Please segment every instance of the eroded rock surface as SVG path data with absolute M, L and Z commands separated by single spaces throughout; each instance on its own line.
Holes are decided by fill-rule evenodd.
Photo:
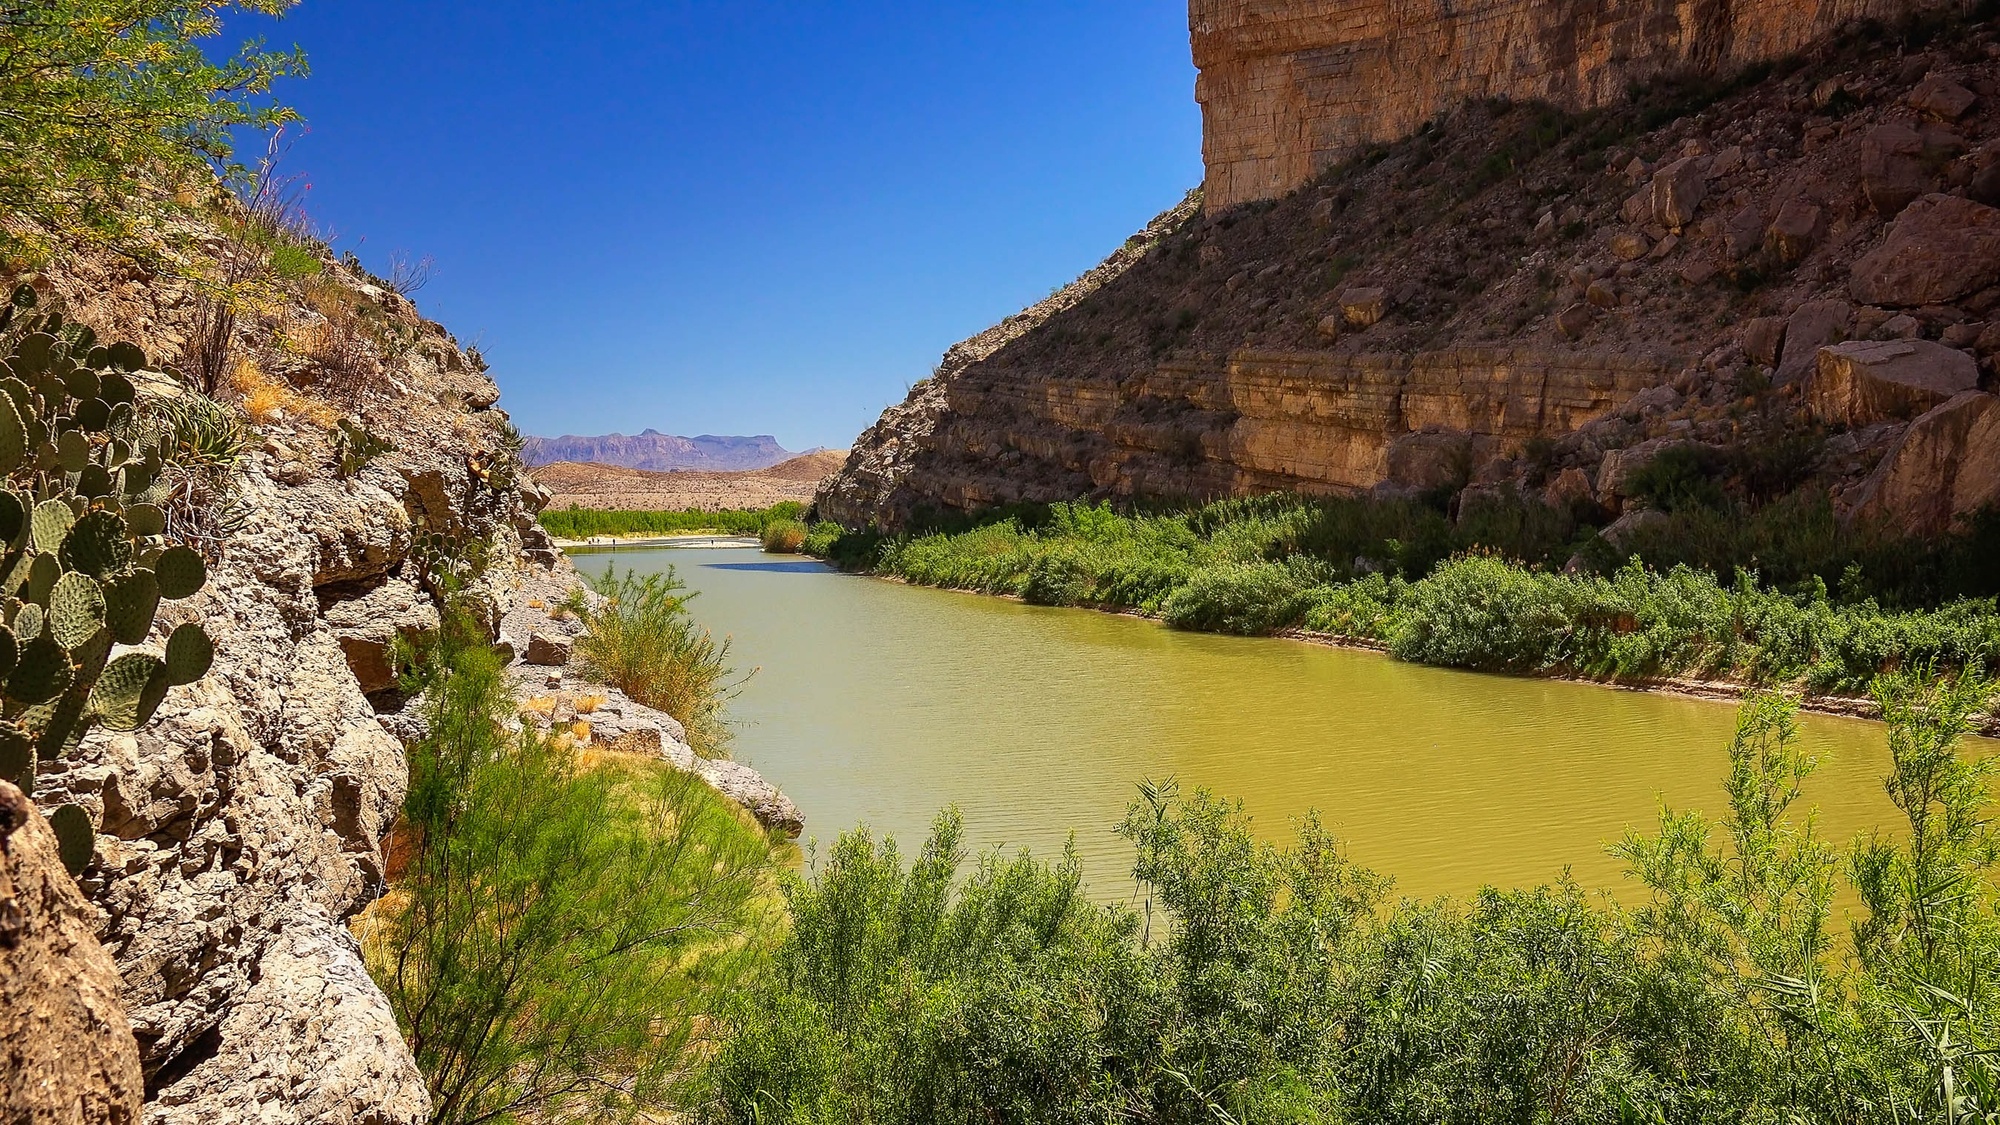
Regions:
M 0 1120 L 23 1125 L 137 1125 L 143 1088 L 137 1047 L 120 1002 L 118 969 L 95 939 L 95 912 L 60 864 L 54 835 L 30 801 L 14 785 L 0 781 Z

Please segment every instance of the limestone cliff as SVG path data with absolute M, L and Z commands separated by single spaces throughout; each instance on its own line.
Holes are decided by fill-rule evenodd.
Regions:
M 1204 123 L 1205 197 L 1211 211 L 1283 194 L 1366 145 L 1398 139 L 1466 100 L 1490 97 L 1544 101 L 1572 110 L 1592 109 L 1624 97 L 1629 87 L 1672 75 L 1724 73 L 1798 52 L 1854 20 L 1893 19 L 1923 9 L 1955 6 L 1947 0 L 1479 0 L 1470 3 L 1394 0 L 1191 0 L 1189 22 Z
M 1618 515 L 1625 472 L 1674 442 L 1753 450 L 1805 443 L 1802 463 L 1783 466 L 1787 486 L 1817 482 L 1847 511 L 1876 511 L 1928 532 L 2000 497 L 2000 474 L 1975 467 L 1955 477 L 1945 499 L 1910 484 L 1936 463 L 1958 464 L 1982 427 L 2000 322 L 2000 24 L 1964 22 L 1850 30 L 1773 69 L 1722 83 L 1659 82 L 1636 97 L 1586 114 L 1502 100 L 1466 101 L 1392 145 L 1375 145 L 1272 201 L 1166 214 L 1106 264 L 1097 283 L 1029 311 L 1004 338 L 975 337 L 858 441 L 845 469 L 818 493 L 821 513 L 845 523 L 898 526 L 920 511 L 1087 497 L 1200 498 L 1283 489 L 1324 493 L 1516 484 Z M 1241 29 L 1323 6 L 1300 2 L 1194 6 Z M 1847 339 L 1891 342 L 1867 354 L 1827 354 L 1826 347 Z M 1927 415 L 1957 393 L 1975 394 L 1949 421 Z M 1386 79 L 1372 97 L 1384 113 L 1403 95 Z
M 80 878 L 143 1064 L 146 1122 L 424 1122 L 430 1110 L 426 1088 L 383 996 L 369 978 L 346 921 L 382 891 L 384 845 L 408 783 L 403 745 L 391 734 L 401 703 L 387 682 L 385 652 L 397 631 L 435 627 L 437 615 L 417 538 L 432 532 L 459 546 L 483 542 L 483 570 L 469 589 L 490 624 L 497 625 L 525 568 L 557 558 L 531 517 L 537 497 L 507 475 L 509 440 L 495 385 L 479 364 L 405 299 L 327 256 L 317 275 L 238 324 L 229 343 L 235 369 L 222 397 L 250 415 L 253 436 L 228 513 L 215 512 L 208 588 L 161 616 L 160 630 L 197 615 L 216 642 L 211 674 L 169 694 L 155 721 L 134 734 L 93 733 L 72 756 L 38 778 L 37 802 L 83 804 L 100 826 L 94 858 Z M 80 255 L 29 279 L 48 303 L 108 338 L 130 338 L 169 363 L 186 354 L 200 298 L 190 287 L 111 256 Z M 389 446 L 371 460 L 356 457 L 337 425 L 344 417 Z M 155 378 L 141 393 L 183 394 L 171 379 Z M 324 346 L 331 332 L 346 333 L 335 357 Z

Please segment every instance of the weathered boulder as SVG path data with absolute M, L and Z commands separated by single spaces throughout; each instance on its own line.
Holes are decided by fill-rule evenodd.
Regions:
M 538 631 L 530 635 L 526 651 L 522 658 L 525 663 L 543 666 L 560 666 L 568 664 L 573 646 L 573 638 L 560 634 Z
M 1783 335 L 1782 358 L 1777 370 L 1777 381 L 1781 384 L 1789 384 L 1809 375 L 1816 367 L 1818 350 L 1823 346 L 1844 339 L 1854 310 L 1847 302 L 1835 300 L 1804 301 L 1788 318 Z
M 1390 441 L 1386 454 L 1385 478 L 1395 484 L 1419 490 L 1462 487 L 1469 480 L 1475 457 L 1472 435 L 1459 432 L 1421 432 L 1401 435 Z
M 1355 287 L 1347 290 L 1339 297 L 1343 316 L 1347 323 L 1358 328 L 1365 328 L 1379 322 L 1385 314 L 1387 305 L 1386 291 L 1378 287 Z
M 1819 203 L 1804 197 L 1796 197 L 1783 204 L 1771 224 L 1766 236 L 1766 245 L 1780 260 L 1788 263 L 1797 261 L 1805 257 L 1825 234 L 1825 210 Z
M 1593 319 L 1592 306 L 1583 302 L 1575 302 L 1564 308 L 1555 318 L 1555 326 L 1559 334 L 1565 339 L 1572 340 L 1578 339 L 1588 331 Z
M 1693 157 L 1684 157 L 1663 166 L 1655 173 L 1647 191 L 1653 220 L 1671 230 L 1678 231 L 1693 220 L 1699 206 L 1706 196 L 1707 180 L 1701 160 Z
M 1590 476 L 1579 467 L 1564 468 L 1544 490 L 1544 500 L 1552 507 L 1567 509 L 1579 504 L 1590 501 L 1595 497 Z
M 1972 91 L 1945 76 L 1933 75 L 1920 83 L 1911 91 L 1906 100 L 1910 106 L 1942 121 L 1954 121 L 1966 114 L 1976 103 L 1977 97 Z
M 1946 304 L 2000 281 L 2000 209 L 1953 196 L 1932 194 L 1912 202 L 1893 223 L 1882 243 L 1853 264 L 1849 288 L 1855 299 L 1865 304 L 1901 307 Z
M 1754 318 L 1745 323 L 1741 338 L 1741 342 L 1744 352 L 1751 360 L 1768 367 L 1777 367 L 1784 343 L 1787 323 L 1784 317 L 1769 316 Z
M 1682 449 L 1703 450 L 1712 448 L 1698 441 L 1684 438 L 1663 437 L 1650 439 L 1627 448 L 1607 450 L 1600 464 L 1595 484 L 1596 494 L 1601 498 L 1629 495 L 1626 490 L 1631 475 L 1668 451 Z
M 1822 348 L 1806 395 L 1814 415 L 1824 423 L 1860 427 L 1883 421 L 1913 418 L 1958 394 L 1978 387 L 1978 364 L 1963 352 L 1924 340 L 1885 341 L 1853 341 Z
M 1644 233 L 1632 230 L 1622 230 L 1613 234 L 1609 241 L 1609 247 L 1613 255 L 1623 261 L 1635 261 L 1645 256 L 1652 249 L 1650 241 Z
M 1863 140 L 1860 170 L 1863 191 L 1875 212 L 1886 217 L 1896 215 L 1922 194 L 1928 178 L 1922 163 L 1923 139 L 1916 130 L 1899 123 L 1888 123 L 1874 127 Z
M 1975 391 L 1959 394 L 1921 416 L 1912 423 L 1859 490 L 1855 511 L 1865 518 L 1882 518 L 1915 534 L 1932 535 L 1949 530 L 1955 522 L 2000 500 L 2000 408 L 2000 397 Z
M 1643 508 L 1626 512 L 1599 532 L 1599 537 L 1617 552 L 1626 552 L 1635 538 L 1646 532 L 1664 527 L 1668 522 L 1666 514 L 1652 508 Z
M 58 859 L 54 834 L 17 787 L 0 781 L 0 1122 L 75 1125 L 136 1125 L 140 1118 L 143 1083 L 138 1048 L 119 998 L 118 968 L 95 937 L 95 913 Z
M 438 611 L 425 593 L 413 584 L 400 579 L 390 579 L 357 597 L 331 603 L 322 616 L 331 629 L 362 692 L 372 693 L 392 687 L 397 680 L 392 658 L 396 640 L 411 642 L 434 632 L 441 626 Z

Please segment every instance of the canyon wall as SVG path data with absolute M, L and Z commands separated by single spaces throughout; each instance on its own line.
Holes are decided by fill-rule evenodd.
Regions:
M 1629 86 L 1679 72 L 1722 73 L 1796 52 L 1853 20 L 1894 18 L 1919 8 L 1944 6 L 1939 0 L 1267 0 L 1190 0 L 1190 33 L 1204 117 L 1205 203 L 1211 211 L 1287 193 L 1360 146 L 1399 139 L 1467 98 L 1541 99 L 1569 109 L 1591 109 L 1623 96 Z
M 845 467 L 815 495 L 821 515 L 850 526 L 908 527 L 930 514 L 1078 498 L 1195 500 L 1266 492 L 1452 494 L 1464 489 L 1525 489 L 1602 524 L 1624 516 L 1630 471 L 1670 445 L 1700 446 L 1700 456 L 1751 466 L 1758 487 L 1823 489 L 1841 511 L 1879 513 L 1924 533 L 1941 530 L 2000 492 L 2000 473 L 1945 474 L 1989 426 L 2000 324 L 2000 21 L 1955 17 L 1833 38 L 1753 79 L 1699 93 L 1665 82 L 1584 117 L 1544 104 L 1495 99 L 1460 101 L 1428 127 L 1322 172 L 1261 207 L 1215 207 L 1216 152 L 1234 145 L 1298 160 L 1260 192 L 1309 174 L 1322 142 L 1268 114 L 1238 142 L 1217 134 L 1216 60 L 1298 59 L 1334 5 L 1197 2 L 1195 48 L 1209 102 L 1211 195 L 1164 213 L 1083 280 L 949 351 L 939 370 L 859 437 Z M 1500 29 L 1492 58 L 1609 96 L 1611 64 L 1667 65 L 1640 47 L 1678 43 L 1697 13 L 1662 5 L 1646 20 L 1613 3 L 1514 5 L 1523 30 Z M 1344 89 L 1351 128 L 1379 136 L 1426 121 L 1449 98 L 1491 89 L 1460 54 L 1432 53 Z M 1756 6 L 1714 10 L 1714 65 L 1774 51 L 1861 8 L 1798 9 L 1788 24 Z M 1902 408 L 1945 404 L 1852 387 L 1906 378 L 1976 395 L 1928 423 Z M 1480 21 L 1421 7 L 1395 15 L 1448 47 Z M 1870 338 L 1910 350 L 1837 357 L 1828 381 L 1817 373 L 1826 346 Z M 1532 25 L 1571 19 L 1578 38 L 1554 54 Z M 1355 5 L 1345 29 L 1358 36 L 1388 9 Z

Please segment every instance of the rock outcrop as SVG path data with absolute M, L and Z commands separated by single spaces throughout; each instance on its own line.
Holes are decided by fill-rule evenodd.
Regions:
M 1672 84 L 1578 117 L 1553 106 L 1455 99 L 1492 90 L 1484 76 L 1421 90 L 1442 100 L 1406 121 L 1408 83 L 1481 54 L 1446 55 L 1342 97 L 1375 139 L 1418 130 L 1319 173 L 1280 198 L 1231 208 L 1214 187 L 1217 147 L 1318 154 L 1283 112 L 1226 136 L 1210 98 L 1208 208 L 1163 214 L 1080 284 L 967 342 L 858 440 L 846 466 L 816 494 L 820 514 L 851 526 L 906 527 L 921 516 L 1026 501 L 1143 497 L 1190 500 L 1272 491 L 1454 493 L 1466 487 L 1544 491 L 1566 479 L 1564 509 L 1597 526 L 1620 517 L 1633 458 L 1686 442 L 1729 454 L 1808 443 L 1807 457 L 1782 467 L 1786 487 L 1821 487 L 1845 515 L 1860 510 L 1864 484 L 1913 420 L 1964 390 L 1993 390 L 2000 327 L 2000 251 L 1991 245 L 2000 198 L 2000 22 L 1967 20 L 1903 37 L 1880 28 L 1824 40 L 1764 78 L 1694 99 Z M 1693 49 L 1684 9 L 1659 9 L 1660 36 L 1629 21 L 1642 5 L 1501 4 L 1454 11 L 1292 1 L 1195 0 L 1195 49 L 1211 94 L 1211 61 L 1255 67 L 1289 58 L 1261 88 L 1279 97 L 1306 62 L 1359 66 L 1375 47 L 1310 47 L 1329 26 L 1369 41 L 1404 27 L 1395 50 L 1502 34 L 1528 61 L 1553 48 L 1532 30 L 1557 17 L 1604 39 L 1556 69 L 1567 91 L 1622 73 L 1619 53 L 1669 41 L 1668 63 Z M 1751 4 L 1721 9 L 1732 27 L 1709 64 L 1761 58 L 1871 8 Z M 1869 508 L 1934 528 L 1904 505 Z
M 198 616 L 215 642 L 215 665 L 203 680 L 172 690 L 152 723 L 131 735 L 95 731 L 60 765 L 44 764 L 35 798 L 46 806 L 74 800 L 100 825 L 93 859 L 77 881 L 93 906 L 96 937 L 110 957 L 143 1072 L 146 1122 L 413 1123 L 429 1119 L 428 1090 L 346 922 L 383 891 L 384 845 L 408 784 L 404 749 L 376 708 L 398 706 L 387 658 L 392 641 L 437 628 L 434 567 L 461 565 L 418 540 L 469 552 L 467 598 L 491 625 L 507 610 L 519 572 L 556 556 L 507 464 L 505 419 L 493 381 L 407 301 L 326 258 L 313 298 L 243 326 L 235 342 L 238 386 L 225 392 L 255 423 L 222 530 L 211 544 L 208 588 L 160 615 L 159 630 Z M 129 338 L 172 361 L 196 299 L 184 284 L 138 274 L 128 261 L 83 257 L 34 280 L 39 291 L 106 338 Z M 363 376 L 336 388 L 275 340 L 343 306 L 365 306 L 378 329 Z M 343 416 L 388 446 L 360 464 L 341 460 Z M 185 393 L 164 377 L 141 387 L 146 396 Z
M 30 801 L 14 785 L 0 781 L 0 1122 L 75 1125 L 138 1125 L 143 1087 L 137 1046 L 119 1000 L 120 979 L 117 968 L 95 938 L 95 913 L 58 860 L 55 836 Z
M 1715 75 L 1791 54 L 1859 18 L 1890 19 L 1929 8 L 1957 6 L 1940 0 L 1732 0 L 1694 4 L 1652 0 L 1613 0 L 1597 3 L 1539 0 L 1477 0 L 1473 3 L 1391 0 L 1191 0 L 1189 22 L 1204 129 L 1205 197 L 1211 211 L 1282 195 L 1366 145 L 1397 140 L 1465 101 L 1484 98 L 1543 101 L 1577 111 L 1617 101 L 1632 85 L 1691 73 Z M 1922 91 L 1917 104 L 1944 114 L 1969 108 L 1970 91 L 1940 86 Z

